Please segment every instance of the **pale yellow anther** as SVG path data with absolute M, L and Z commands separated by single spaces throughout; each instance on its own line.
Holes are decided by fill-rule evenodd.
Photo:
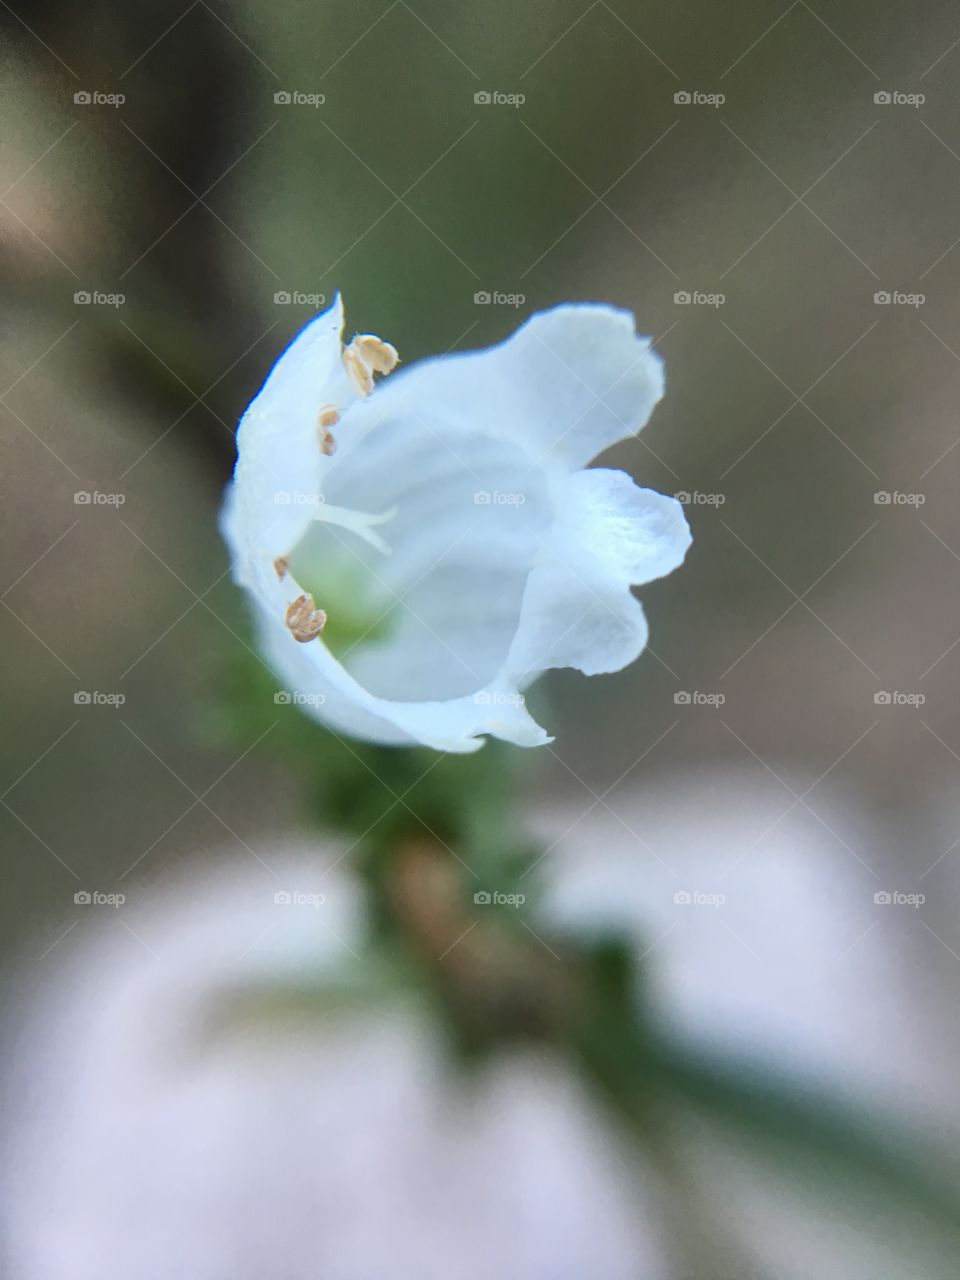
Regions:
M 288 606 L 285 615 L 285 623 L 295 640 L 301 643 L 307 643 L 318 637 L 326 622 L 326 613 L 321 609 L 317 609 L 312 594 L 302 594 Z
M 383 375 L 389 374 L 399 364 L 399 357 L 395 348 L 389 343 L 372 334 L 361 334 L 354 337 L 353 344 L 369 367 L 376 373 Z
M 399 357 L 395 348 L 389 343 L 372 334 L 359 334 L 354 337 L 343 353 L 344 366 L 359 394 L 365 397 L 374 389 L 374 374 L 387 375 L 399 364 Z
M 335 405 L 329 404 L 322 406 L 318 414 L 317 434 L 320 450 L 326 456 L 331 456 L 335 453 L 337 446 L 335 438 L 329 428 L 339 423 L 340 419 L 339 411 Z
M 345 348 L 342 359 L 345 370 L 359 395 L 363 397 L 368 396 L 373 389 L 374 381 L 372 372 L 352 344 Z
M 273 566 L 279 579 L 283 579 L 288 571 L 289 563 L 289 558 L 285 556 L 274 558 Z

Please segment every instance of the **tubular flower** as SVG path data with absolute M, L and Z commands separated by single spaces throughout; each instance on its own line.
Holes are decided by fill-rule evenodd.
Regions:
M 626 472 L 585 467 L 600 451 L 642 429 L 663 392 L 662 364 L 627 312 L 596 304 L 564 305 L 534 316 L 503 343 L 481 351 L 437 357 L 393 373 L 399 356 L 391 345 L 367 333 L 344 345 L 340 298 L 307 325 L 283 353 L 238 426 L 238 461 L 221 516 L 236 581 L 254 597 L 262 655 L 298 701 L 329 727 L 368 740 L 468 753 L 489 734 L 526 747 L 551 741 L 525 708 L 522 691 L 547 668 L 574 667 L 589 675 L 617 671 L 639 656 L 649 635 L 644 613 L 629 588 L 666 575 L 680 564 L 692 539 L 679 502 L 636 485 Z

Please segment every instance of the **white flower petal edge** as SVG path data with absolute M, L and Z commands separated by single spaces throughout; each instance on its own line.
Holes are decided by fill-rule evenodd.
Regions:
M 692 538 L 679 502 L 638 486 L 623 471 L 581 469 L 606 447 L 641 430 L 663 392 L 662 364 L 627 312 L 596 304 L 569 304 L 535 315 L 506 341 L 487 350 L 428 359 L 369 386 L 396 361 L 392 348 L 367 335 L 353 342 L 344 361 L 342 302 L 338 296 L 331 307 L 308 324 L 280 357 L 238 428 L 238 462 L 220 520 L 236 580 L 255 597 L 261 647 L 268 664 L 319 720 L 358 739 L 472 752 L 490 735 L 527 747 L 551 741 L 526 710 L 521 692 L 545 669 L 570 665 L 588 674 L 617 671 L 635 659 L 647 641 L 647 621 L 629 588 L 665 575 L 681 563 Z M 350 584 L 345 600 L 316 598 L 332 622 L 326 637 L 308 585 L 312 576 Z M 356 638 L 336 657 L 329 644 L 339 612 L 362 602 Z M 393 634 L 377 633 L 384 616 Z

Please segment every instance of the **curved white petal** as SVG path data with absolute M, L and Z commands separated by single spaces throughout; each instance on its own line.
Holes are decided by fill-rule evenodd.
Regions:
M 559 512 L 551 537 L 567 557 L 590 558 L 601 572 L 629 584 L 640 585 L 667 575 L 682 563 L 693 539 L 682 506 L 676 499 L 637 485 L 626 472 L 593 467 L 570 476 L 558 494 Z
M 280 623 L 262 614 L 260 632 L 261 647 L 268 664 L 296 692 L 309 698 L 302 706 L 319 721 L 359 739 L 397 745 L 422 744 L 444 752 L 469 753 L 483 745 L 484 735 L 491 735 L 521 746 L 540 746 L 552 740 L 530 716 L 516 687 L 499 679 L 474 694 L 444 701 L 403 702 L 375 697 L 353 679 L 319 641 L 300 646 Z
M 492 436 L 523 446 L 532 464 L 574 470 L 584 466 L 610 445 L 640 432 L 664 391 L 662 360 L 651 348 L 650 339 L 637 336 L 631 313 L 600 304 L 567 304 L 533 316 L 507 340 L 486 350 L 435 357 L 393 374 L 364 405 L 358 407 L 359 426 L 391 420 L 400 413 L 427 410 L 443 423 L 453 445 L 458 432 L 480 425 Z
M 528 581 L 518 630 L 510 653 L 509 670 L 520 683 L 530 682 L 541 670 L 571 666 L 589 675 L 618 671 L 636 659 L 645 646 L 649 632 L 641 606 L 628 589 L 669 573 L 681 563 L 692 539 L 680 502 L 639 486 L 624 472 L 596 468 L 569 476 L 557 494 L 559 512 Z
M 588 569 L 581 573 L 568 566 L 558 564 L 536 568 L 528 579 L 519 628 L 508 658 L 509 670 L 520 685 L 530 684 L 543 670 L 573 666 L 588 675 L 616 672 L 636 659 L 647 643 L 648 630 L 642 607 L 623 583 L 591 577 Z
M 245 412 L 237 432 L 238 459 L 232 488 L 222 521 L 223 532 L 243 563 L 251 555 L 261 554 L 270 560 L 288 553 L 316 512 L 317 505 L 313 500 L 321 491 L 322 476 L 332 462 L 321 453 L 318 441 L 318 412 L 326 403 L 345 408 L 356 400 L 356 393 L 344 371 L 341 359 L 342 303 L 338 294 L 331 306 L 308 323 L 277 360 L 260 391 Z

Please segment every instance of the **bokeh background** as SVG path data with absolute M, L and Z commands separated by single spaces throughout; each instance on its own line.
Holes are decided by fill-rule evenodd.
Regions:
M 271 886 L 276 849 L 310 846 L 298 781 L 261 730 L 242 743 L 222 730 L 232 664 L 251 638 L 215 524 L 238 417 L 283 346 L 323 299 L 343 291 L 350 327 L 392 340 L 406 359 L 498 341 L 533 311 L 576 298 L 628 307 L 666 360 L 668 393 L 645 432 L 604 459 L 660 491 L 686 495 L 695 542 L 682 571 L 643 590 L 652 644 L 632 669 L 610 677 L 550 676 L 544 692 L 557 741 L 527 762 L 526 811 L 557 863 L 549 912 L 576 928 L 615 902 L 635 929 L 658 1015 L 682 1040 L 724 1046 L 816 1080 L 886 1122 L 956 1140 L 958 1088 L 960 665 L 960 302 L 960 27 L 948 3 L 626 3 L 620 0 L 290 2 L 92 3 L 0 6 L 4 128 L 0 141 L 2 566 L 0 632 L 6 714 L 0 749 L 5 1004 L 21 1019 L 58 991 L 82 938 L 117 948 L 116 966 L 142 966 L 154 951 L 119 913 L 74 906 L 76 891 L 124 892 L 133 906 L 195 875 L 251 875 Z M 776 1275 L 851 1275 L 869 1256 L 873 1274 L 949 1275 L 915 1236 L 877 1240 L 890 1207 L 845 1212 L 772 1192 L 759 1156 L 690 1123 L 691 1160 L 706 1184 L 736 1186 L 724 1211 Z M 516 1274 L 565 1275 L 534 1250 Z M 674 1275 L 653 1253 L 623 1274 Z M 77 703 L 78 692 L 123 694 L 123 705 Z M 267 923 L 249 922 L 251 948 Z

